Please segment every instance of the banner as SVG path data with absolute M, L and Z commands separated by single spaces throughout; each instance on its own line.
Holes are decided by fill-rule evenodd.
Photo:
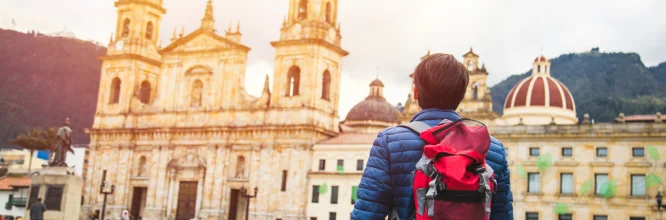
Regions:
M 49 151 L 47 150 L 41 151 L 43 150 L 38 150 L 37 153 L 37 158 L 39 159 L 48 160 L 49 158 Z

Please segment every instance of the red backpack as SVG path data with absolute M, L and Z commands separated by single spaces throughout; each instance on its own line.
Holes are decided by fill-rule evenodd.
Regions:
M 444 120 L 439 125 L 431 127 L 423 122 L 416 121 L 399 126 L 405 127 L 419 134 L 426 143 L 423 151 L 423 155 L 416 165 L 416 169 L 412 175 L 413 193 L 416 212 L 412 219 L 421 220 L 489 220 L 492 197 L 497 184 L 493 176 L 493 169 L 486 163 L 485 158 L 490 146 L 490 136 L 486 127 L 483 123 L 469 119 L 460 119 L 455 121 Z M 481 126 L 467 126 L 464 122 L 476 122 Z

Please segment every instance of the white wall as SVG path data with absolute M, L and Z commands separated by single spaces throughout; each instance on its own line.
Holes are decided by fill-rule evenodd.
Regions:
M 17 206 L 12 206 L 11 210 L 9 210 L 5 209 L 5 205 L 9 198 L 9 195 L 13 193 L 13 191 L 0 191 L 0 215 L 6 215 L 19 216 L 23 217 L 25 213 L 25 208 L 15 207 Z

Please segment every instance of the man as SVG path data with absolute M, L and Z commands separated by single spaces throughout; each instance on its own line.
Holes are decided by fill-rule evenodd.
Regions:
M 46 210 L 45 204 L 42 203 L 42 199 L 41 198 L 37 198 L 36 202 L 30 205 L 30 219 L 33 220 L 42 220 L 44 219 L 43 215 Z
M 351 219 L 360 220 L 384 219 L 388 214 L 391 219 L 407 220 L 415 214 L 411 177 L 417 162 L 422 156 L 425 143 L 418 135 L 407 128 L 397 126 L 385 129 L 379 133 L 370 151 L 370 155 L 357 192 L 358 199 L 351 214 Z M 435 126 L 445 119 L 453 121 L 461 118 L 455 111 L 463 99 L 469 83 L 468 70 L 451 55 L 438 53 L 428 56 L 416 67 L 414 74 L 414 81 L 415 85 L 413 94 L 422 110 L 413 117 L 411 121 L 421 121 L 431 126 Z M 498 183 L 497 192 L 492 199 L 491 220 L 513 220 L 512 194 L 510 190 L 510 175 L 503 145 L 496 139 L 491 137 L 490 149 L 486 157 L 486 161 L 494 171 L 495 177 Z

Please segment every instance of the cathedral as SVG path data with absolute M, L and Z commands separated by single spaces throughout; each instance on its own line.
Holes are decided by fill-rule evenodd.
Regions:
M 337 0 L 290 0 L 288 13 L 280 29 L 280 38 L 270 44 L 276 49 L 273 84 L 270 89 L 267 75 L 262 95 L 256 98 L 245 91 L 244 84 L 249 46 L 243 44 L 240 25 L 223 31 L 215 29 L 212 2 L 208 1 L 199 29 L 187 34 L 175 31 L 167 47 L 160 47 L 158 36 L 161 20 L 166 12 L 162 0 L 117 0 L 115 4 L 118 16 L 115 34 L 111 38 L 106 55 L 102 57 L 101 79 L 93 127 L 88 131 L 91 138 L 81 217 L 85 219 L 92 213 L 101 209 L 105 199 L 99 188 L 104 177 L 109 186 L 113 183 L 114 191 L 106 201 L 106 216 L 116 219 L 125 208 L 135 216 L 153 220 L 167 219 L 188 220 L 196 217 L 207 219 L 304 219 L 306 200 L 305 191 L 312 147 L 316 142 L 335 136 L 339 128 L 338 109 L 342 58 L 349 54 L 341 46 Z

